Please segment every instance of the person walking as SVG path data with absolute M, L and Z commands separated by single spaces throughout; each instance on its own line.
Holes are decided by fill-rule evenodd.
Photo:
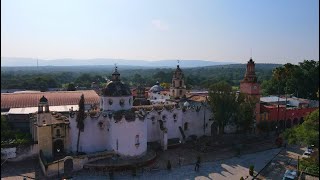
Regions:
M 199 156 L 195 165 L 195 171 L 199 171 L 200 165 L 200 158 Z

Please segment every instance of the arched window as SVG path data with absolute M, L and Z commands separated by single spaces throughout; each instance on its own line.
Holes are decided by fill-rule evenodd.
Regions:
M 179 84 L 180 86 L 178 87 L 182 87 L 182 81 L 180 80 Z
M 180 90 L 179 95 L 182 95 L 182 90 Z

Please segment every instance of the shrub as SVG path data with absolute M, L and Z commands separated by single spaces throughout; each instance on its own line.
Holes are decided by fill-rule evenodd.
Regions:
M 254 170 L 254 166 L 252 165 L 250 165 L 249 170 L 249 175 L 253 176 Z
M 168 160 L 167 165 L 167 169 L 170 170 L 171 170 L 171 164 L 170 160 Z
M 244 180 L 243 176 L 242 178 L 241 176 L 240 180 Z

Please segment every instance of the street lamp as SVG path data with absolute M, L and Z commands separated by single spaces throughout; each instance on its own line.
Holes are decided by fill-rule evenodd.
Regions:
M 58 177 L 60 177 L 59 171 L 60 173 L 59 166 L 59 157 L 58 159 Z M 58 147 L 57 152 L 59 155 L 60 150 Z

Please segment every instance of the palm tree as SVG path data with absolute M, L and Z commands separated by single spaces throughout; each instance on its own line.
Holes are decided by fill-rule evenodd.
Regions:
M 77 155 L 79 151 L 79 147 L 80 133 L 82 131 L 84 131 L 84 121 L 85 117 L 84 102 L 84 95 L 82 94 L 80 99 L 79 102 L 79 107 L 78 114 L 76 119 L 78 131 L 77 148 Z

